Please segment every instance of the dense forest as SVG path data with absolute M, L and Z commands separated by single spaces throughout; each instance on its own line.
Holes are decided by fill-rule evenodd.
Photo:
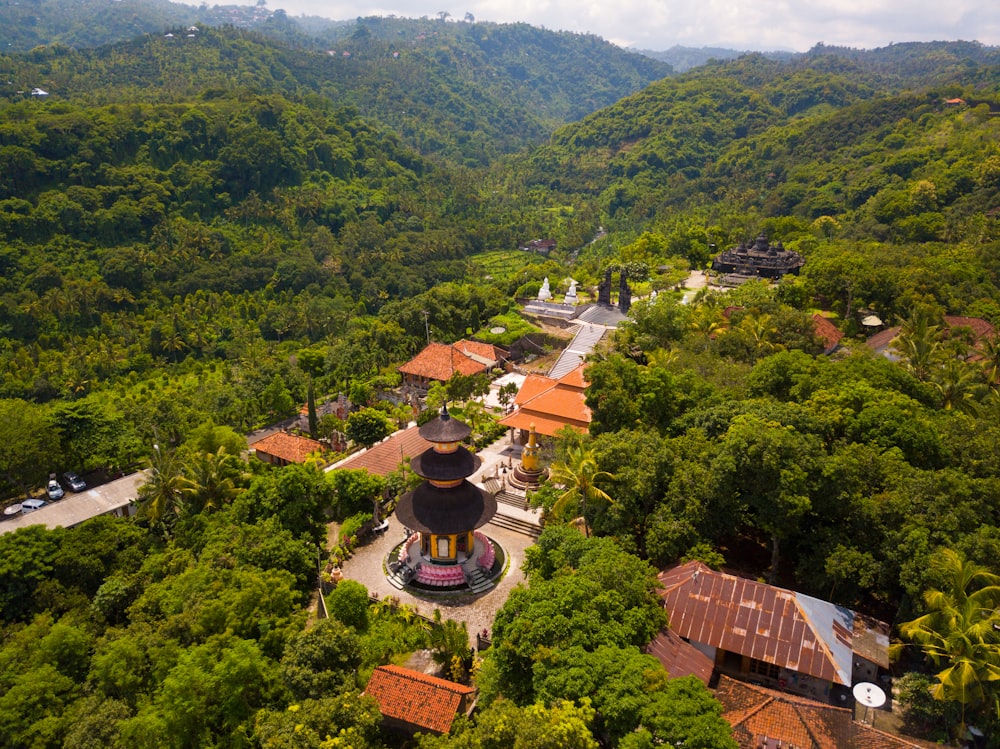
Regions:
M 150 469 L 136 519 L 98 518 L 72 530 L 33 527 L 0 536 L 0 734 L 14 747 L 378 747 L 389 744 L 373 702 L 358 696 L 374 667 L 426 647 L 455 679 L 476 678 L 481 709 L 447 736 L 417 739 L 419 747 L 733 747 L 718 704 L 699 681 L 671 680 L 641 649 L 665 622 L 654 591 L 656 570 L 686 558 L 737 569 L 898 624 L 896 674 L 915 687 L 902 712 L 908 733 L 947 742 L 972 721 L 997 745 L 997 566 L 1000 549 L 1000 345 L 976 320 L 1000 326 L 1000 61 L 997 50 L 967 43 L 900 45 L 869 51 L 820 47 L 787 60 L 749 55 L 672 75 L 669 67 L 588 37 L 466 21 L 378 19 L 276 38 L 231 20 L 189 32 L 178 17 L 165 26 L 111 27 L 95 48 L 52 33 L 54 43 L 0 55 L 0 463 L 7 501 L 38 490 L 50 473 Z M 575 504 L 551 486 L 536 493 L 549 527 L 524 564 L 528 581 L 498 614 L 488 655 L 474 660 L 464 628 L 446 620 L 428 623 L 346 581 L 326 598 L 333 618 L 307 627 L 307 608 L 330 519 L 355 528 L 375 497 L 400 491 L 406 478 L 239 461 L 246 431 L 298 414 L 301 404 L 343 392 L 386 427 L 402 416 L 377 395 L 398 383 L 395 367 L 431 339 L 449 342 L 495 329 L 538 333 L 516 308 L 547 276 L 558 294 L 572 277 L 588 295 L 610 266 L 632 268 L 637 299 L 631 317 L 588 365 L 591 433 L 557 439 L 551 458 L 557 475 L 598 476 L 598 492 Z M 682 298 L 676 285 L 718 251 L 763 233 L 806 257 L 801 276 Z M 953 609 L 945 644 L 981 638 L 974 653 L 927 648 L 927 628 Z M 884 358 L 864 344 L 870 315 L 901 329 Z M 814 314 L 821 313 L 845 335 L 839 351 L 825 357 Z M 548 258 L 515 250 L 519 243 L 540 236 L 558 242 Z M 4 2 L 0 22 L 17 17 L 24 7 Z M 314 433 L 351 427 L 324 421 Z

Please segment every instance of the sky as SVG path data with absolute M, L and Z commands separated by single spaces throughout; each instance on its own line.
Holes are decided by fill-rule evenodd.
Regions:
M 443 1 L 428 5 L 426 0 L 266 0 L 270 10 L 284 9 L 290 16 L 311 15 L 344 21 L 364 16 L 436 17 L 445 11 L 454 22 L 471 14 L 476 20 L 503 23 L 523 22 L 555 31 L 592 33 L 621 46 L 660 51 L 676 45 L 696 47 L 714 46 L 743 50 L 775 50 L 806 51 L 817 43 L 871 49 L 901 42 L 944 40 L 978 41 L 990 45 L 1000 45 L 1000 3 L 995 0 L 758 0 L 464 0 L 460 6 Z M 255 0 L 219 0 L 218 4 L 256 4 Z

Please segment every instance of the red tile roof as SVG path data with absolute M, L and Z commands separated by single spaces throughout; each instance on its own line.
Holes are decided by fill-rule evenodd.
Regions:
M 815 313 L 812 317 L 816 334 L 824 341 L 825 346 L 824 353 L 828 354 L 836 349 L 844 334 L 828 319 L 819 313 Z
M 944 316 L 944 324 L 950 329 L 958 327 L 966 327 L 971 329 L 975 343 L 977 344 L 983 339 L 991 339 L 995 337 L 996 333 L 995 327 L 989 322 L 981 318 L 958 316 L 946 316 Z
M 397 432 L 385 440 L 337 465 L 336 469 L 365 469 L 374 475 L 384 476 L 398 468 L 401 460 L 415 457 L 433 445 L 422 437 L 416 425 L 405 430 Z
M 459 372 L 464 375 L 472 375 L 488 371 L 488 365 L 474 359 L 464 353 L 458 344 L 467 344 L 472 343 L 463 341 L 451 346 L 435 342 L 431 343 L 407 363 L 401 366 L 398 371 L 403 374 L 421 377 L 442 382 L 447 382 L 455 371 Z M 467 345 L 466 349 L 472 351 Z
M 263 453 L 273 456 L 281 460 L 292 463 L 304 463 L 310 454 L 322 452 L 324 448 L 320 442 L 312 439 L 283 432 L 277 432 L 253 444 L 254 448 L 258 454 Z
M 663 587 L 661 592 L 668 615 L 670 628 L 686 640 L 719 648 L 813 677 L 849 686 L 852 681 L 856 619 L 853 611 L 802 594 L 712 570 L 702 563 L 694 561 L 661 572 L 658 577 Z
M 915 749 L 926 745 L 906 738 L 889 734 L 853 720 L 851 709 L 836 707 L 805 698 L 741 682 L 722 675 L 714 696 L 723 705 L 723 716 L 733 727 L 733 735 L 741 749 L 759 749 L 764 737 L 781 742 L 781 746 L 792 746 L 798 749 Z
M 382 715 L 411 727 L 415 730 L 427 730 L 439 733 L 448 733 L 458 710 L 467 712 L 471 710 L 471 696 L 477 692 L 474 688 L 393 665 L 384 665 L 375 669 L 364 692 L 377 700 Z
M 585 404 L 585 383 L 583 372 L 585 365 L 581 365 L 558 380 L 536 375 L 528 375 L 515 400 L 516 410 L 499 421 L 506 426 L 527 430 L 534 426 L 538 434 L 552 436 L 567 425 L 581 432 L 587 432 L 592 417 L 590 409 Z

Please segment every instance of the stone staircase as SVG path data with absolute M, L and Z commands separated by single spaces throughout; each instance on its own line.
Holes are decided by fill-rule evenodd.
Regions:
M 495 585 L 484 572 L 483 570 L 477 567 L 473 572 L 468 575 L 467 579 L 467 583 L 472 593 L 481 593 L 492 589 Z
M 547 376 L 552 379 L 559 379 L 577 367 L 594 348 L 604 335 L 606 331 L 605 327 L 589 325 L 580 325 L 579 329 L 573 339 L 562 353 L 550 370 Z
M 508 491 L 504 488 L 501 481 L 491 476 L 484 478 L 482 484 L 486 490 L 492 494 L 494 498 L 498 503 L 507 505 L 522 510 L 528 510 L 528 505 L 526 497 L 520 494 Z
M 536 539 L 542 534 L 542 528 L 540 525 L 508 515 L 498 511 L 490 521 L 490 524 L 528 536 L 532 538 Z

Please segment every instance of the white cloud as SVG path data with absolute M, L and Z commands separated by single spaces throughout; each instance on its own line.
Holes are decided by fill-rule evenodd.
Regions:
M 1000 4 L 978 0 L 952 0 L 944 3 L 928 0 L 699 0 L 619 0 L 610 3 L 597 0 L 470 0 L 460 5 L 419 3 L 414 0 L 384 0 L 370 5 L 324 0 L 267 0 L 271 10 L 282 8 L 292 16 L 306 14 L 341 20 L 373 15 L 434 18 L 444 10 L 456 21 L 471 13 L 480 21 L 523 22 L 550 29 L 592 33 L 620 44 L 661 51 L 676 44 L 687 46 L 715 46 L 761 50 L 780 49 L 804 51 L 821 41 L 830 45 L 873 48 L 899 42 L 942 40 L 977 40 L 985 44 L 1000 45 Z

